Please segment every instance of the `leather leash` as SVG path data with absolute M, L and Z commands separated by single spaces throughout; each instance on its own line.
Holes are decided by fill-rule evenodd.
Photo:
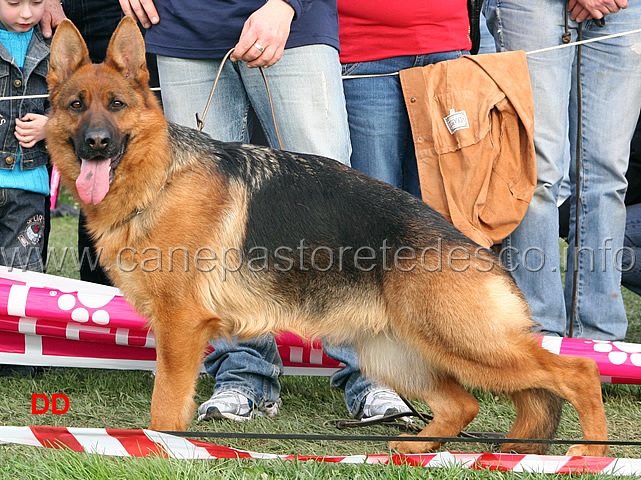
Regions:
M 214 80 L 210 94 L 201 118 L 200 113 L 196 113 L 197 130 L 201 132 L 204 127 L 205 123 L 204 121 L 210 107 L 223 67 L 235 49 L 232 48 L 226 53 L 221 62 Z M 279 148 L 284 150 L 284 145 L 276 117 L 271 93 L 263 67 L 259 67 L 266 88 L 272 119 L 276 134 Z

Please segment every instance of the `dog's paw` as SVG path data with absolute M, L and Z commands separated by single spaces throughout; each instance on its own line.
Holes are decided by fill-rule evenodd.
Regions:
M 403 454 L 411 454 L 426 453 L 434 451 L 438 449 L 442 444 L 438 442 L 429 442 L 407 441 L 397 440 L 399 441 L 393 441 L 389 443 L 389 448 L 397 451 Z M 399 437 L 414 437 L 411 435 L 403 434 Z
M 585 445 L 580 444 L 576 445 L 572 445 L 568 450 L 566 454 L 568 456 L 588 456 L 601 457 L 605 456 L 607 451 L 608 447 L 607 445 Z

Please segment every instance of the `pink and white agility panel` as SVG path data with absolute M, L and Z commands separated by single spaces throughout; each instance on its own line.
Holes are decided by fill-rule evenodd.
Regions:
M 0 268 L 0 363 L 118 369 L 155 370 L 155 344 L 153 334 L 146 326 L 146 320 L 135 313 L 117 289 L 55 276 Z M 597 362 L 604 383 L 641 384 L 641 345 L 619 342 L 603 342 L 555 337 L 541 337 L 542 346 L 556 354 L 592 357 Z M 304 375 L 330 375 L 342 365 L 323 354 L 320 342 L 311 343 L 291 334 L 285 333 L 277 336 L 278 347 L 285 367 L 285 374 Z

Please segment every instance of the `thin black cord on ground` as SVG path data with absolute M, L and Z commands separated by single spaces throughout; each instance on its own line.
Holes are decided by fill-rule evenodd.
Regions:
M 403 441 L 437 442 L 442 443 L 485 443 L 492 444 L 513 443 L 536 444 L 549 444 L 572 445 L 576 444 L 591 445 L 626 446 L 641 446 L 641 441 L 618 440 L 600 441 L 596 440 L 540 439 L 520 439 L 489 437 L 436 437 L 408 436 L 362 435 L 288 434 L 221 432 L 194 432 L 162 431 L 161 433 L 183 437 L 208 438 L 251 439 L 294 440 L 325 441 L 363 441 L 386 442 L 402 440 Z

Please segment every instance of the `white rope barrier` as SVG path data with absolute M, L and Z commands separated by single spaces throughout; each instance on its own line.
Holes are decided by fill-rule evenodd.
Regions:
M 9 100 L 17 100 L 32 99 L 43 98 L 47 98 L 50 96 L 47 94 L 38 94 L 36 95 L 30 95 L 14 96 L 10 96 L 0 97 L 0 101 Z M 152 87 L 151 90 L 154 91 L 160 91 L 160 87 Z
M 567 48 L 610 39 L 625 36 L 641 33 L 641 29 L 636 29 L 634 30 L 606 35 L 600 37 L 557 45 L 526 52 L 526 56 L 549 52 L 560 49 Z M 393 73 L 377 74 L 351 75 L 346 75 L 341 78 L 345 79 L 352 79 L 376 77 L 391 76 L 395 76 L 399 75 L 399 72 L 391 72 Z
M 526 52 L 526 55 L 533 55 L 576 46 L 630 35 L 641 33 L 641 28 L 629 31 L 616 33 L 595 38 L 562 44 Z M 353 79 L 391 76 L 395 76 L 399 75 L 399 72 L 391 72 L 393 73 L 360 75 L 346 75 L 342 76 L 342 79 Z M 0 101 L 9 100 L 17 100 L 39 98 L 47 98 L 49 95 L 44 94 L 40 95 L 34 95 L 14 96 L 0 97 Z M 160 91 L 160 87 L 152 87 L 151 91 Z
M 536 54 L 543 53 L 564 48 L 576 46 L 615 38 L 634 34 L 641 33 L 641 29 L 637 29 L 629 31 L 606 35 L 600 37 L 563 44 L 544 48 L 531 51 L 526 53 L 526 55 L 532 55 Z

